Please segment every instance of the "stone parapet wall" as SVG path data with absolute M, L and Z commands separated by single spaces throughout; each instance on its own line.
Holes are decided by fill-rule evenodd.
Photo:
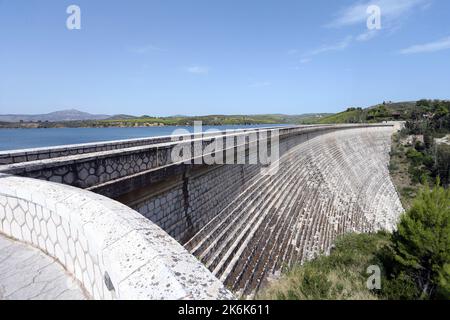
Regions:
M 211 273 L 179 244 L 164 231 L 135 211 L 115 201 L 85 190 L 44 181 L 0 174 L 0 232 L 10 237 L 37 247 L 60 262 L 74 276 L 94 299 L 232 299 L 233 297 Z
M 192 154 L 198 154 L 199 148 L 203 149 L 214 143 L 217 136 L 223 137 L 230 136 L 235 140 L 233 146 L 227 147 L 223 152 L 235 152 L 240 145 L 237 137 L 242 136 L 247 137 L 243 146 L 247 150 L 251 142 L 248 138 L 249 132 L 255 132 L 258 140 L 262 134 L 272 133 L 275 129 L 259 129 L 255 131 L 248 130 L 237 132 L 210 135 L 205 137 L 188 140 L 169 142 L 104 151 L 98 151 L 74 155 L 64 156 L 41 160 L 20 162 L 12 164 L 0 165 L 0 173 L 10 174 L 56 182 L 83 188 L 92 188 L 102 186 L 110 182 L 115 181 L 135 175 L 145 174 L 156 169 L 162 169 L 179 164 L 172 161 L 171 153 L 173 149 L 183 143 L 190 145 Z M 327 132 L 331 130 L 341 130 L 354 127 L 363 127 L 368 125 L 342 125 L 338 126 L 304 126 L 283 128 L 279 129 L 280 141 L 290 136 L 303 135 L 311 135 Z
M 157 144 L 166 143 L 171 141 L 171 136 L 156 136 L 156 137 L 129 139 L 123 140 L 99 142 L 78 144 L 28 149 L 5 151 L 0 151 L 0 165 L 28 162 L 40 160 L 57 158 L 90 153 L 107 151 L 130 148 L 134 147 Z M 229 130 L 226 132 L 231 132 L 240 133 L 248 131 L 255 131 L 266 130 L 270 128 L 254 128 L 250 129 L 243 129 Z M 225 131 L 203 133 L 203 135 L 208 137 L 225 134 Z M 188 135 L 179 135 L 185 140 L 195 139 L 195 134 L 190 134 Z
M 169 142 L 128 148 L 123 148 L 107 151 L 94 152 L 33 161 L 28 161 L 12 164 L 0 166 L 0 172 L 66 184 L 82 188 L 89 188 L 132 175 L 149 171 L 150 170 L 176 164 L 172 162 L 171 155 L 172 150 L 182 142 Z M 208 139 L 204 137 L 200 138 L 182 141 L 190 144 L 192 149 L 192 154 L 198 152 L 196 148 L 204 148 L 211 143 L 215 143 L 214 138 Z M 244 134 L 244 131 L 237 133 L 231 135 Z M 170 137 L 166 137 L 163 139 L 170 139 Z M 211 138 L 216 135 L 210 135 Z

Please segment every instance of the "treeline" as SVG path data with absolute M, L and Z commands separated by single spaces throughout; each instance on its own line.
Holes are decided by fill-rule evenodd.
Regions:
M 410 117 L 406 123 L 406 127 L 411 134 L 423 134 L 431 138 L 440 134 L 450 132 L 450 101 L 436 100 L 419 100 L 416 104 L 416 108 L 412 110 Z
M 407 121 L 412 122 L 424 120 L 431 120 L 432 124 L 436 125 L 436 129 L 441 129 L 448 128 L 449 118 L 448 113 L 450 101 L 436 100 L 420 100 L 416 102 L 401 102 L 397 103 L 387 102 L 365 109 L 357 107 L 351 107 L 342 112 L 320 119 L 316 119 L 318 123 L 377 123 L 385 121 Z
M 414 144 L 413 148 L 407 150 L 406 155 L 411 163 L 410 172 L 415 183 L 433 183 L 438 177 L 443 185 L 448 186 L 450 182 L 450 144 L 436 142 L 436 139 L 441 138 L 450 133 L 450 101 L 428 100 L 421 100 L 417 102 L 418 110 L 413 111 L 411 119 L 406 122 L 405 127 L 400 133 L 400 137 L 403 138 L 408 135 L 416 135 L 423 136 L 423 141 L 417 140 Z
M 310 119 L 320 118 L 328 114 L 291 115 L 272 114 L 274 115 L 220 115 L 198 116 L 183 116 L 161 117 L 154 117 L 146 115 L 139 117 L 124 119 L 117 118 L 113 119 L 101 120 L 68 121 L 60 122 L 51 122 L 47 121 L 37 122 L 20 122 L 14 123 L 0 122 L 0 128 L 60 128 L 67 127 L 71 128 L 84 127 L 135 127 L 168 126 L 192 126 L 195 121 L 201 121 L 203 125 L 219 126 L 220 125 L 243 125 L 266 124 L 297 124 Z

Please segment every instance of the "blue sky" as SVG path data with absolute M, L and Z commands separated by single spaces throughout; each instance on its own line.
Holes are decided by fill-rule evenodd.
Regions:
M 385 100 L 401 101 L 425 98 L 450 99 L 450 0 L 378 0 L 374 1 L 286 0 L 204 0 L 118 1 L 50 0 L 32 1 L 0 0 L 0 113 L 43 113 L 66 108 L 75 108 L 92 113 L 170 115 L 230 114 L 336 112 L 350 106 L 369 106 Z M 373 31 L 368 30 L 366 9 L 372 3 L 380 6 L 382 29 Z M 67 7 L 76 3 L 81 9 L 81 30 L 66 29 Z

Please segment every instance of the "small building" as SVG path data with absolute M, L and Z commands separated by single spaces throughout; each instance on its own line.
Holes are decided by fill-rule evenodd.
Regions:
M 399 120 L 401 117 L 401 113 L 399 112 L 394 112 L 390 115 L 396 120 Z
M 417 142 L 424 143 L 424 136 L 422 135 L 409 135 L 402 141 L 402 145 L 407 146 L 414 146 Z

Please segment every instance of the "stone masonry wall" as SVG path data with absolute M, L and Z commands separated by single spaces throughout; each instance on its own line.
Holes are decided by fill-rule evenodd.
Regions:
M 126 199 L 119 198 L 119 200 L 139 212 L 162 228 L 177 240 L 183 243 L 200 230 L 220 212 L 234 205 L 233 201 L 257 179 L 261 179 L 261 172 L 263 168 L 260 164 L 252 165 L 245 165 L 190 166 L 185 168 L 181 178 L 161 192 L 159 184 L 147 189 L 147 197 L 138 198 L 134 192 L 130 192 L 130 196 Z M 291 135 L 281 140 L 279 147 L 281 157 L 292 148 L 330 130 L 330 129 L 301 134 Z
M 136 147 L 171 142 L 171 136 L 158 136 L 155 137 L 131 139 L 112 141 L 77 144 L 72 145 L 38 148 L 7 151 L 0 151 L 0 165 L 28 162 L 56 158 L 78 155 L 97 152 L 101 152 Z M 254 129 L 243 129 L 229 130 L 238 133 L 240 132 L 266 130 L 269 128 L 258 128 Z M 207 136 L 214 136 L 220 134 L 224 134 L 224 132 L 219 131 L 204 134 Z M 187 135 L 181 135 L 186 139 L 194 139 L 196 135 L 192 134 Z
M 125 148 L 119 148 L 114 150 L 100 151 L 93 147 L 83 149 L 95 151 L 74 155 L 70 155 L 32 161 L 27 161 L 11 164 L 0 165 L 0 173 L 10 174 L 61 183 L 82 188 L 93 188 L 131 176 L 148 173 L 153 170 L 178 164 L 172 162 L 171 155 L 173 149 L 181 143 L 176 141 Z M 326 126 L 294 127 L 282 128 L 279 132 L 281 141 L 291 136 L 312 134 L 316 132 L 326 132 L 330 130 L 340 130 L 352 127 L 350 124 L 342 126 Z M 200 138 L 183 142 L 190 145 L 192 154 L 211 144 L 215 142 L 214 138 L 218 134 L 205 138 Z M 249 130 L 241 132 L 224 133 L 219 136 L 226 135 L 236 137 L 240 135 L 247 135 Z M 255 130 L 258 136 L 265 132 L 271 132 L 275 129 Z M 230 149 L 236 149 L 238 139 L 234 139 L 235 143 Z M 249 140 L 247 139 L 245 148 L 248 148 Z
M 142 200 L 135 204 L 128 204 L 134 209 L 139 212 L 162 228 L 173 237 L 181 242 L 187 241 L 188 239 L 205 225 L 221 210 L 240 194 L 260 172 L 260 166 L 256 165 L 220 165 L 186 175 L 183 180 L 166 191 Z

